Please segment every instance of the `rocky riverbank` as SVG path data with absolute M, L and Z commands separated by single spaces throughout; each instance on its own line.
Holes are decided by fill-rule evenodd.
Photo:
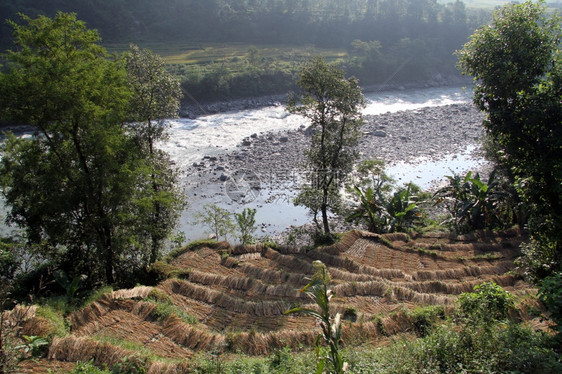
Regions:
M 211 157 L 207 156 L 189 167 L 184 178 L 186 192 L 192 208 L 185 216 L 187 220 L 206 203 L 214 203 L 233 211 L 239 211 L 248 206 L 267 212 L 260 228 L 264 234 L 277 235 L 291 226 L 298 226 L 307 221 L 306 217 L 293 220 L 298 222 L 286 224 L 289 206 L 303 177 L 299 167 L 304 161 L 304 150 L 310 145 L 310 129 L 302 126 L 297 130 L 254 134 L 246 138 L 237 146 L 236 150 Z M 389 165 L 401 162 L 415 163 L 418 159 L 439 160 L 447 155 L 461 153 L 469 146 L 477 144 L 483 133 L 482 125 L 483 115 L 471 104 L 456 104 L 366 117 L 362 130 L 364 134 L 360 144 L 361 158 L 382 159 Z M 250 199 L 234 201 L 228 192 L 229 184 L 233 179 L 240 183 L 236 187 L 244 188 Z M 482 155 L 474 155 L 476 160 Z M 188 228 L 184 221 L 184 229 Z M 303 215 L 302 210 L 297 213 Z
M 418 110 L 390 113 L 374 116 L 365 116 L 365 122 L 362 128 L 364 135 L 359 146 L 362 158 L 380 159 L 390 164 L 402 161 L 411 162 L 418 158 L 438 159 L 444 155 L 461 152 L 469 145 L 477 143 L 482 134 L 482 125 L 483 116 L 472 104 L 455 104 L 441 107 L 423 108 Z M 310 130 L 303 126 L 295 131 L 282 131 L 270 133 L 257 133 L 243 140 L 236 150 L 216 157 L 207 157 L 192 165 L 187 174 L 207 179 L 208 182 L 223 182 L 228 175 L 234 171 L 243 169 L 262 174 L 281 170 L 296 170 L 304 160 L 303 151 L 310 145 Z

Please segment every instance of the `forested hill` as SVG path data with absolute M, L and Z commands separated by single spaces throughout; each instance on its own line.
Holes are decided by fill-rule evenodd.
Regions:
M 41 14 L 52 16 L 58 11 L 75 12 L 78 18 L 87 22 L 88 28 L 97 28 L 105 42 L 183 41 L 312 44 L 322 47 L 347 48 L 354 39 L 366 41 L 377 40 L 384 46 L 394 45 L 405 38 L 426 40 L 442 44 L 444 53 L 450 54 L 452 50 L 459 47 L 474 28 L 483 22 L 482 14 L 468 14 L 461 0 L 445 5 L 433 0 L 203 0 L 11 0 L 0 2 L 0 15 L 2 19 L 17 19 L 18 12 L 31 16 Z M 0 33 L 0 40 L 4 48 L 10 43 L 9 27 L 3 24 Z
M 0 0 L 0 19 L 10 19 L 20 23 L 19 12 L 33 18 L 40 14 L 52 17 L 59 11 L 76 13 L 78 19 L 85 21 L 88 28 L 97 29 L 106 45 L 118 50 L 131 43 L 152 48 L 156 45 L 163 46 L 185 56 L 170 64 L 171 71 L 181 79 L 183 91 L 199 101 L 228 101 L 233 99 L 285 93 L 294 89 L 299 64 L 316 54 L 328 54 L 329 61 L 339 63 L 348 74 L 357 77 L 363 85 L 423 81 L 436 77 L 457 74 L 454 51 L 461 48 L 469 36 L 478 26 L 487 22 L 490 11 L 467 9 L 462 1 L 458 0 L 445 4 L 437 0 L 51 0 Z M 194 51 L 203 50 L 212 45 L 236 45 L 237 53 L 207 52 L 200 59 L 184 57 Z M 5 23 L 0 28 L 0 51 L 11 47 L 11 26 Z M 272 49 L 280 47 L 289 52 L 270 53 Z

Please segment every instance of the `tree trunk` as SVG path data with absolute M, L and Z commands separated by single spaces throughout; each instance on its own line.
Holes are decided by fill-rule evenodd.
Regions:
M 4 307 L 0 308 L 0 374 L 5 374 L 7 373 L 6 368 L 7 355 L 4 349 L 3 339 L 4 339 L 3 333 L 4 325 Z
M 326 201 L 327 200 L 327 196 L 324 196 L 324 200 L 321 207 L 322 217 L 324 232 L 326 235 L 330 235 L 330 229 L 328 220 L 327 211 L 328 205 Z
M 114 272 L 113 273 L 114 268 L 115 256 L 114 251 L 112 246 L 111 233 L 111 228 L 106 225 L 103 230 L 105 253 L 106 251 L 105 267 L 106 279 L 109 285 L 115 283 Z

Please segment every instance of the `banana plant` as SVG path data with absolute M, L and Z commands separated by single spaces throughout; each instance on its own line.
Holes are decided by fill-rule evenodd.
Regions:
M 493 228 L 505 225 L 502 218 L 501 206 L 505 205 L 507 196 L 506 192 L 502 190 L 501 185 L 496 177 L 495 169 L 490 175 L 487 183 L 483 182 L 478 173 L 473 177 L 472 172 L 469 172 L 463 177 L 459 175 L 447 176 L 448 184 L 436 192 L 435 196 L 437 197 L 436 204 L 445 202 L 451 215 L 451 220 L 456 230 L 461 231 L 468 229 L 474 229 Z
M 346 218 L 346 222 L 354 222 L 359 223 L 364 221 L 367 222 L 368 230 L 372 232 L 377 232 L 382 230 L 386 224 L 386 220 L 384 218 L 384 209 L 379 195 L 372 187 L 368 187 L 364 190 L 361 190 L 359 186 L 355 186 L 353 190 L 359 198 L 359 205 L 352 214 Z
M 70 280 L 67 274 L 62 270 L 57 270 L 52 274 L 58 284 L 63 288 L 64 288 L 66 292 L 66 296 L 69 302 L 73 299 L 79 289 L 88 276 L 84 275 L 77 276 Z
M 400 189 L 394 193 L 387 205 L 386 211 L 388 212 L 389 222 L 389 231 L 393 232 L 404 231 L 411 227 L 417 218 L 421 217 L 420 209 L 415 201 L 413 201 L 413 196 L 412 191 L 413 185 L 409 183 L 406 188 Z
M 368 187 L 363 190 L 358 186 L 355 186 L 353 190 L 359 198 L 359 206 L 347 217 L 346 222 L 367 222 L 368 230 L 372 232 L 388 232 L 405 231 L 414 224 L 415 220 L 421 217 L 420 209 L 414 199 L 415 197 L 413 193 L 414 185 L 408 184 L 406 188 L 399 189 L 390 196 L 385 192 L 382 184 L 375 189 Z

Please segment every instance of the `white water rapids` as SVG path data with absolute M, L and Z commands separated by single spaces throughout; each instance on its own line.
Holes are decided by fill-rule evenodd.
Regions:
M 274 131 L 296 130 L 302 125 L 308 126 L 308 122 L 300 116 L 288 114 L 284 107 L 280 105 L 251 110 L 238 111 L 205 116 L 194 119 L 178 119 L 170 120 L 170 140 L 162 147 L 169 153 L 180 169 L 200 160 L 204 156 L 211 156 L 221 152 L 233 150 L 245 138 L 255 133 L 264 133 Z M 447 87 L 412 90 L 366 93 L 367 105 L 362 113 L 372 115 L 431 107 L 470 102 L 472 92 L 461 87 Z
M 307 121 L 301 117 L 287 113 L 282 105 L 258 109 L 237 111 L 204 116 L 194 119 L 177 119 L 169 120 L 170 139 L 160 146 L 169 153 L 178 168 L 183 171 L 206 156 L 215 156 L 233 151 L 244 139 L 254 134 L 292 130 L 308 125 Z M 194 213 L 202 211 L 204 204 L 214 203 L 231 211 L 239 212 L 245 207 L 257 208 L 256 219 L 263 235 L 275 235 L 290 226 L 298 226 L 311 221 L 304 207 L 295 207 L 290 200 L 292 195 L 284 191 L 262 190 L 260 197 L 242 206 L 229 200 L 224 191 L 223 186 L 201 186 L 206 193 L 187 191 L 190 205 L 183 214 L 177 231 L 184 231 L 189 241 L 208 236 L 209 231 L 194 222 Z M 459 87 L 416 89 L 366 93 L 367 105 L 363 113 L 371 115 L 471 102 L 472 91 Z M 470 151 L 476 146 L 470 145 L 464 152 L 448 155 L 439 160 L 417 160 L 411 164 L 401 163 L 387 167 L 387 172 L 402 183 L 411 180 L 422 187 L 427 188 L 433 181 L 441 179 L 451 170 L 462 172 L 475 166 L 480 162 L 470 156 Z M 183 184 L 188 177 L 184 172 L 181 176 Z M 277 193 L 281 193 L 282 198 L 271 200 Z M 7 229 L 4 225 L 0 225 L 0 234 Z M 0 218 L 4 209 L 0 201 Z

